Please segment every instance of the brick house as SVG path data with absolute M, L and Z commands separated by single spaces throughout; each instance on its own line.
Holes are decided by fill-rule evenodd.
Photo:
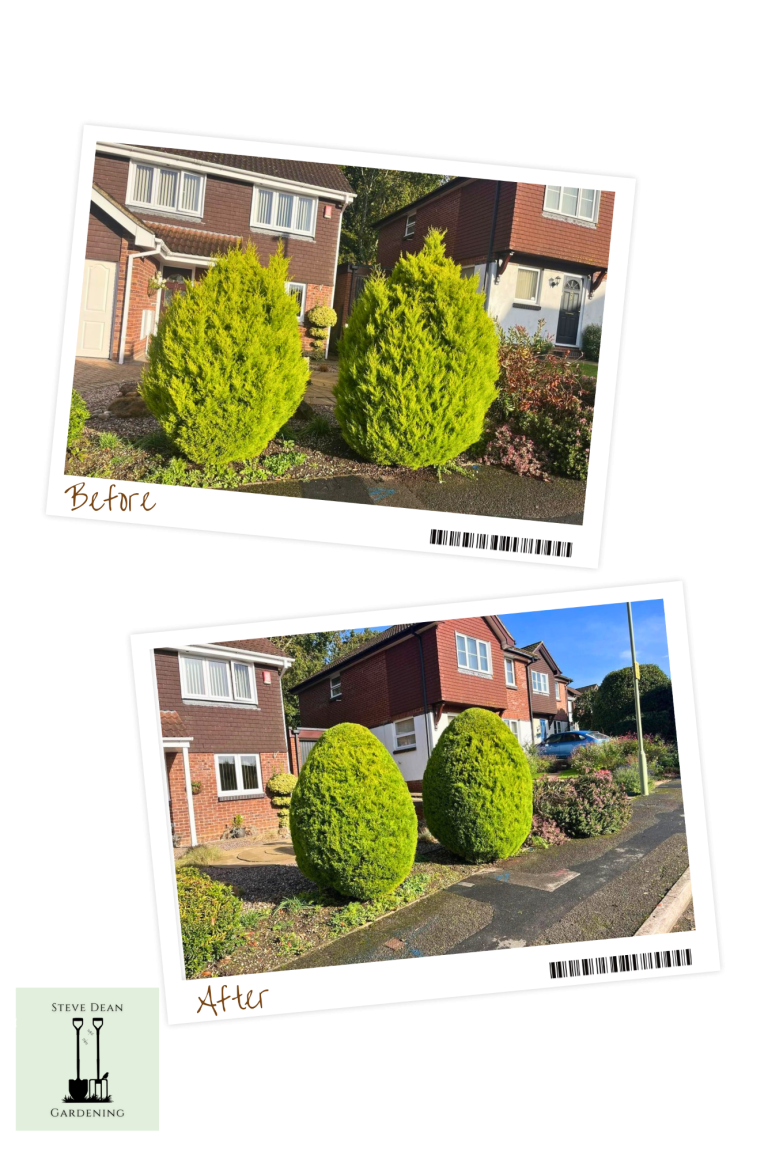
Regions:
M 568 687 L 572 680 L 563 675 L 543 642 L 536 642 L 522 648 L 533 658 L 527 669 L 531 694 L 531 707 L 533 719 L 534 742 L 538 743 L 554 732 L 569 731 L 572 725 L 572 709 L 576 693 Z
M 204 274 L 221 252 L 252 240 L 263 263 L 275 252 L 280 241 L 291 260 L 287 290 L 298 297 L 299 323 L 306 350 L 309 346 L 303 316 L 315 305 L 333 303 L 342 213 L 355 195 L 338 165 L 132 145 L 100 143 L 96 147 L 76 356 L 123 361 L 143 358 L 161 312 L 175 293 Z
M 532 741 L 532 727 L 527 667 L 537 658 L 519 647 L 497 616 L 395 625 L 292 688 L 298 695 L 302 728 L 292 735 L 302 756 L 294 761 L 297 771 L 315 740 L 328 728 L 342 722 L 354 722 L 368 727 L 391 752 L 410 787 L 418 788 L 428 759 L 438 739 L 456 714 L 469 707 L 482 706 L 498 714 L 524 745 Z
M 480 275 L 479 289 L 486 292 L 486 309 L 505 330 L 520 325 L 534 333 L 540 318 L 545 321 L 544 329 L 562 350 L 580 349 L 584 326 L 594 323 L 602 324 L 615 193 L 591 189 L 456 177 L 405 207 L 379 221 L 378 261 L 384 269 L 392 269 L 401 254 L 420 250 L 429 227 L 444 229 L 447 255 L 460 264 L 465 276 Z
M 273 773 L 290 771 L 281 677 L 292 662 L 267 638 L 155 650 L 155 664 L 172 833 L 175 845 L 192 845 L 218 840 L 231 827 L 235 816 L 242 816 L 244 826 L 259 835 L 278 829 L 278 816 L 263 788 Z

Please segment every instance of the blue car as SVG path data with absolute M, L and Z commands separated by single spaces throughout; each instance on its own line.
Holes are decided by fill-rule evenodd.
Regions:
M 602 733 L 589 730 L 553 733 L 535 747 L 540 756 L 550 758 L 554 760 L 569 761 L 577 749 L 587 744 L 599 744 L 609 741 L 610 737 Z

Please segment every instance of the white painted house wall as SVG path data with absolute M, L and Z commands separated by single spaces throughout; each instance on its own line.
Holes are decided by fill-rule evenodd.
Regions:
M 422 780 L 429 756 L 427 729 L 423 712 L 414 717 L 415 725 L 416 745 L 415 749 L 401 750 L 396 748 L 395 726 L 394 721 L 370 730 L 377 737 L 392 755 L 398 765 L 405 780 Z M 427 717 L 427 723 L 430 727 L 434 724 L 431 712 Z
M 566 272 L 556 268 L 543 268 L 539 281 L 537 309 L 514 306 L 519 265 L 510 263 L 497 284 L 492 273 L 491 280 L 489 313 L 506 332 L 510 327 L 522 326 L 533 335 L 541 318 L 545 321 L 544 332 L 554 341 L 556 336 L 563 286 L 566 276 L 578 278 L 582 283 L 581 309 L 577 341 L 577 346 L 581 347 L 581 336 L 584 326 L 594 323 L 602 324 L 604 307 L 605 281 L 600 284 L 590 300 L 588 295 L 589 277 Z M 483 285 L 484 266 L 477 266 L 476 270 L 479 274 Z

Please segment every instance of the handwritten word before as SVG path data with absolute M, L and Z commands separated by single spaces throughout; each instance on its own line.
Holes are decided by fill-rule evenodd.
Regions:
M 142 494 L 138 492 L 128 494 L 121 492 L 113 492 L 114 484 L 110 484 L 108 495 L 102 499 L 102 503 L 97 506 L 96 502 L 99 498 L 98 489 L 89 495 L 85 490 L 85 482 L 80 482 L 65 489 L 65 494 L 72 494 L 72 506 L 70 510 L 76 511 L 89 504 L 91 509 L 98 512 L 107 507 L 109 511 L 118 510 L 122 512 L 129 511 L 134 511 L 132 504 L 133 499 L 141 497 L 138 507 L 145 511 L 151 511 L 157 504 L 148 506 L 146 502 L 150 496 L 150 492 L 146 491 Z M 116 508 L 112 509 L 115 502 Z

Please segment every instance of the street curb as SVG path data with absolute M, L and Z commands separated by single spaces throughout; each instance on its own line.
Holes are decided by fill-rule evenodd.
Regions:
M 634 935 L 639 936 L 668 933 L 672 930 L 691 902 L 692 898 L 692 889 L 690 875 L 689 867 L 659 903 L 650 916 Z

